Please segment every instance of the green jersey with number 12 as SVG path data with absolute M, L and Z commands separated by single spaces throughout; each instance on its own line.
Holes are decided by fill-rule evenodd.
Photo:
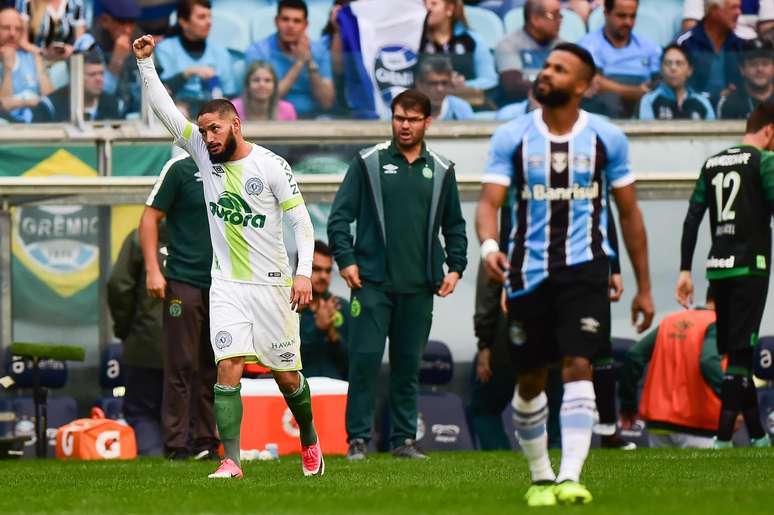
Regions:
M 769 275 L 771 248 L 771 211 L 769 203 L 774 200 L 774 153 L 746 145 L 729 148 L 711 157 L 705 162 L 690 201 L 709 209 L 712 244 L 706 266 L 708 279 L 720 279 L 748 275 Z

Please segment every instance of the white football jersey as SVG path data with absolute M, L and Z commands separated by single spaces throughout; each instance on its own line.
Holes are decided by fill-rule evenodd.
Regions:
M 168 97 L 155 72 L 152 59 L 138 61 L 141 72 L 154 101 L 157 114 L 180 146 L 188 152 L 197 164 L 202 175 L 213 253 L 212 277 L 226 280 L 249 283 L 292 286 L 292 277 L 283 236 L 283 212 L 304 202 L 290 166 L 283 158 L 260 146 L 253 144 L 251 154 L 240 160 L 215 164 L 211 162 L 206 146 L 196 126 L 184 118 Z

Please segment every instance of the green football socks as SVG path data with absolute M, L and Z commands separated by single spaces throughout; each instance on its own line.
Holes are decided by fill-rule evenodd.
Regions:
M 311 390 L 303 374 L 299 373 L 300 379 L 300 387 L 294 392 L 285 396 L 286 403 L 293 414 L 300 430 L 300 438 L 302 446 L 308 446 L 316 443 L 318 439 L 313 420 L 311 400 Z
M 241 384 L 234 387 L 217 384 L 214 385 L 214 404 L 216 421 L 219 434 L 224 447 L 225 457 L 231 459 L 240 467 L 240 432 L 243 408 L 240 392 L 241 388 Z

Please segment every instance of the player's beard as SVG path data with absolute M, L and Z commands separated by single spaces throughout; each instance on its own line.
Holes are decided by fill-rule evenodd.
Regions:
M 571 98 L 570 92 L 566 90 L 562 90 L 555 88 L 548 83 L 548 92 L 541 92 L 538 87 L 540 83 L 539 76 L 538 79 L 533 82 L 532 91 L 534 97 L 537 102 L 546 107 L 553 108 L 557 108 L 566 105 L 570 102 Z
M 237 144 L 234 134 L 233 129 L 229 129 L 229 134 L 224 144 L 224 148 L 222 152 L 216 153 L 208 152 L 212 163 L 221 163 L 225 162 L 230 161 L 235 152 L 236 152 Z

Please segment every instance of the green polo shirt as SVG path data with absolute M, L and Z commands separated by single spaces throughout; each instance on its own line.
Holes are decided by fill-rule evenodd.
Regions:
M 434 161 L 423 144 L 420 157 L 410 165 L 393 141 L 387 149 L 379 152 L 380 172 L 385 221 L 387 278 L 383 288 L 394 293 L 416 293 L 429 290 L 426 266 L 428 253 L 427 245 L 429 216 L 432 199 Z
M 185 283 L 200 288 L 209 288 L 211 280 L 212 251 L 202 179 L 196 164 L 190 157 L 172 159 L 165 165 L 145 205 L 166 212 L 168 243 L 165 278 Z

